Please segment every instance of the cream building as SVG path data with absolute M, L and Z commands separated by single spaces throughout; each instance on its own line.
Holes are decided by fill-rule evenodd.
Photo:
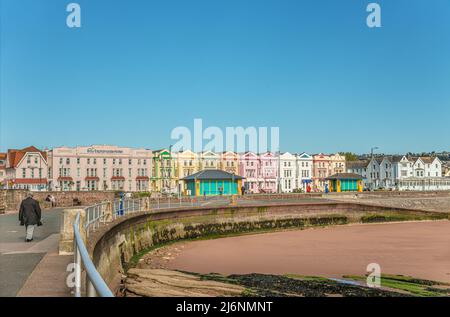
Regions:
M 229 151 L 221 153 L 220 166 L 219 168 L 224 171 L 238 175 L 239 175 L 240 171 L 239 166 L 240 158 L 239 154 Z
M 179 152 L 176 154 L 177 164 L 176 168 L 178 173 L 177 177 L 180 179 L 193 174 L 199 171 L 200 164 L 199 155 L 198 155 L 190 150 L 184 150 L 186 151 Z
M 150 191 L 150 180 L 152 168 L 152 151 L 147 149 L 137 149 L 126 147 L 122 147 L 107 145 L 94 145 L 92 146 L 64 147 L 58 147 L 49 151 L 50 171 L 50 189 L 63 191 L 76 190 L 112 190 L 135 191 Z
M 345 156 L 342 155 L 338 153 L 332 155 L 330 155 L 330 159 L 331 175 L 332 175 L 340 173 L 345 173 L 346 171 L 346 161 Z
M 199 170 L 215 169 L 219 169 L 220 167 L 221 156 L 218 154 L 214 152 L 210 151 L 206 151 L 206 152 L 199 153 Z

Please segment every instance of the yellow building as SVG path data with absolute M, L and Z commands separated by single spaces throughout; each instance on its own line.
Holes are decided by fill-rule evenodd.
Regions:
M 234 152 L 229 151 L 221 153 L 220 165 L 219 168 L 224 171 L 234 174 L 239 175 L 240 170 L 239 169 L 240 155 Z

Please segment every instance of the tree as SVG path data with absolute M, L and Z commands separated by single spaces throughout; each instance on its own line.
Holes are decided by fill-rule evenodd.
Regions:
M 338 154 L 345 156 L 346 161 L 357 161 L 358 159 L 358 155 L 354 154 L 356 153 L 348 152 L 341 152 Z

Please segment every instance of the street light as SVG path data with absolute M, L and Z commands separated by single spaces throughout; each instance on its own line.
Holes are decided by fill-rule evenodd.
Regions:
M 373 151 L 379 149 L 379 147 L 372 147 L 371 150 L 371 158 L 373 158 Z

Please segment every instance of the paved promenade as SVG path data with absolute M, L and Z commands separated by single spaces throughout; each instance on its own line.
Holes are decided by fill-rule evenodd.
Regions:
M 14 213 L 0 216 L 0 296 L 70 296 L 70 290 L 65 286 L 66 272 L 67 264 L 71 262 L 72 256 L 58 256 L 58 250 L 59 234 L 62 215 L 62 208 L 44 210 L 42 214 L 42 221 L 44 225 L 36 228 L 35 232 L 34 241 L 29 243 L 24 243 L 25 231 L 24 227 L 19 225 L 18 214 Z

